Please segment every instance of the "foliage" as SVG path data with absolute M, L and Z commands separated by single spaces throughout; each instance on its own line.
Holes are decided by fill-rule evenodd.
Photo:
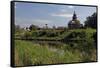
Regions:
M 45 44 L 40 44 L 29 41 L 15 40 L 15 66 L 19 66 L 30 65 L 37 65 L 46 64 L 50 64 L 65 63 L 80 62 L 92 61 L 96 61 L 96 50 L 95 48 L 93 39 L 88 39 L 84 42 L 85 41 L 76 42 L 75 44 L 75 42 L 67 44 L 52 45 L 52 46 L 48 44 L 44 43 Z
M 16 34 L 20 34 L 25 30 L 18 25 L 15 25 L 15 32 Z
M 20 30 L 20 26 L 19 25 L 15 25 L 15 31 L 19 31 Z
M 96 61 L 97 57 L 96 59 L 96 42 L 97 44 L 96 39 L 96 30 L 94 29 L 89 28 L 85 29 L 70 30 L 67 32 L 68 31 L 63 32 L 60 36 L 58 33 L 59 36 L 57 37 L 62 37 L 62 38 L 66 36 L 67 38 L 72 39 L 77 39 L 75 40 L 82 39 L 86 39 L 81 41 L 80 40 L 76 42 L 72 41 L 67 42 L 67 44 L 58 44 L 60 45 L 56 44 L 57 45 L 53 44 L 53 45 L 45 43 L 43 44 L 36 43 L 29 41 L 15 40 L 15 64 L 16 66 L 31 65 L 35 65 L 48 64 L 65 63 L 79 62 Z M 48 33 L 52 33 L 54 32 L 46 31 L 26 31 L 24 36 L 27 38 L 31 37 L 35 36 L 34 37 L 38 36 L 42 38 L 43 37 L 45 37 L 46 40 L 47 32 Z M 55 37 L 54 37 L 54 39 L 59 39 Z M 56 31 L 53 33 L 57 33 Z M 51 38 L 48 38 L 49 36 L 47 38 L 49 39 Z
M 94 13 L 94 14 L 86 18 L 86 21 L 83 23 L 85 23 L 85 27 L 97 28 L 97 13 Z

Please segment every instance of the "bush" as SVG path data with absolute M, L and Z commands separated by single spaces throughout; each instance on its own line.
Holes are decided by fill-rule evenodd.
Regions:
M 38 35 L 39 34 L 35 31 L 32 32 L 32 37 L 37 37 Z
M 31 38 L 32 37 L 32 33 L 28 31 L 26 31 L 22 37 L 22 38 L 27 39 Z
M 38 37 L 41 37 L 46 35 L 46 31 L 39 31 L 38 33 Z
M 47 37 L 54 37 L 58 35 L 54 32 L 48 32 L 47 35 Z

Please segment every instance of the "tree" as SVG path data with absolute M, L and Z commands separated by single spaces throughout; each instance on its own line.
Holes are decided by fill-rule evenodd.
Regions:
M 29 28 L 31 31 L 34 30 L 38 29 L 38 26 L 32 24 L 32 26 L 31 24 Z
M 96 28 L 97 26 L 97 13 L 93 13 L 92 15 L 87 17 L 85 22 L 83 23 L 85 23 L 85 27 L 87 27 Z

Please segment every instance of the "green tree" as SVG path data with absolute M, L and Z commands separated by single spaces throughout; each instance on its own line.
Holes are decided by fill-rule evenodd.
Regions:
M 83 23 L 85 23 L 85 27 L 87 27 L 96 28 L 97 26 L 97 13 L 93 13 L 92 15 L 87 17 L 85 22 Z
M 30 39 L 28 38 L 32 37 L 32 33 L 28 31 L 27 30 L 24 34 L 23 38 L 26 39 Z

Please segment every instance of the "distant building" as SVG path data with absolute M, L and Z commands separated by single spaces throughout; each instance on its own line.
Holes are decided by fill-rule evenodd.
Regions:
M 75 12 L 75 10 L 71 21 L 69 21 L 68 26 L 68 28 L 74 29 L 76 28 L 80 28 L 84 25 L 80 24 L 80 22 L 77 18 L 77 16 Z

